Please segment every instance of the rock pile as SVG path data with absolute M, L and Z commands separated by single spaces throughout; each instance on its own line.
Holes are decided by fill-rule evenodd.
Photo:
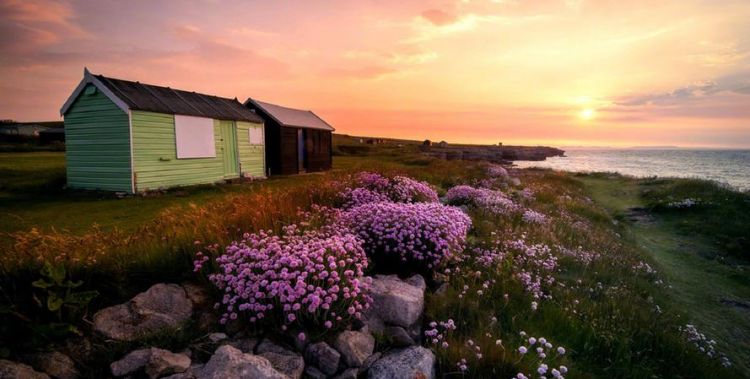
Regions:
M 109 365 L 110 371 L 115 378 L 221 379 L 246 378 L 271 379 L 331 378 L 340 379 L 370 378 L 375 379 L 434 378 L 435 357 L 430 350 L 416 345 L 420 338 L 426 284 L 423 278 L 417 275 L 403 280 L 394 275 L 373 277 L 371 293 L 374 303 L 367 313 L 364 321 L 353 330 L 344 330 L 328 340 L 308 344 L 300 343 L 293 347 L 264 338 L 260 340 L 247 337 L 240 333 L 208 333 L 196 344 L 181 352 L 176 352 L 148 346 L 134 350 Z M 109 339 L 121 341 L 139 341 L 152 334 L 178 330 L 191 318 L 200 323 L 203 311 L 193 315 L 194 309 L 205 309 L 211 298 L 199 287 L 187 285 L 157 284 L 125 303 L 102 309 L 94 315 L 94 330 Z M 74 362 L 64 354 L 55 352 L 40 354 L 29 359 L 32 366 L 0 359 L 0 378 L 45 378 L 72 379 L 80 377 Z M 385 337 L 378 347 L 381 351 L 376 351 L 376 339 L 373 333 Z M 214 352 L 209 356 L 205 355 L 207 347 Z

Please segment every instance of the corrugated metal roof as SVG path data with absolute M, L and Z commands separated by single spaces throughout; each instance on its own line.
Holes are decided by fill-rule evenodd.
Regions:
M 251 103 L 260 108 L 271 116 L 281 125 L 291 127 L 307 128 L 334 131 L 335 129 L 321 118 L 311 111 L 295 109 L 264 102 L 250 98 L 249 97 L 245 104 Z
M 255 122 L 262 122 L 262 118 L 245 107 L 237 100 L 225 98 L 153 85 L 106 77 L 102 75 L 93 75 L 116 96 L 127 105 L 129 109 L 172 114 L 176 114 L 228 120 L 239 120 Z

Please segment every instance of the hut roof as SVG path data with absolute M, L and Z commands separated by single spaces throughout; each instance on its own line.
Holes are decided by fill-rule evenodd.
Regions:
M 90 83 L 98 88 L 124 111 L 135 110 L 203 117 L 217 119 L 262 122 L 262 118 L 246 108 L 236 99 L 231 99 L 159 86 L 95 75 L 85 70 L 83 79 L 61 110 L 61 114 L 65 114 L 85 86 Z
M 252 104 L 266 113 L 282 126 L 304 128 L 317 129 L 331 131 L 336 130 L 329 124 L 310 110 L 303 110 L 285 107 L 249 98 L 244 104 Z

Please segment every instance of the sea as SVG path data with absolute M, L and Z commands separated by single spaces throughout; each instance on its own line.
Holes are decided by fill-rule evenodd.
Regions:
M 750 149 L 737 150 L 721 149 L 693 149 L 671 148 L 660 149 L 648 148 L 629 148 L 625 149 L 613 148 L 564 148 L 566 156 L 548 158 L 544 161 L 518 161 L 514 162 L 519 168 L 540 167 L 573 172 L 614 172 L 637 177 L 674 177 L 707 179 L 727 185 L 741 191 L 750 191 Z

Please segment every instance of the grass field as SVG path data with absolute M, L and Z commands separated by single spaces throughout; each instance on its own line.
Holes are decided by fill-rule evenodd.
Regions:
M 513 172 L 523 183 L 521 187 L 504 185 L 503 190 L 526 209 L 541 213 L 545 219 L 537 224 L 518 215 L 495 214 L 479 207 L 466 209 L 474 222 L 461 268 L 452 273 L 447 292 L 428 296 L 426 315 L 429 321 L 455 320 L 458 328 L 445 337 L 451 346 L 443 350 L 435 345 L 442 377 L 507 378 L 519 371 L 533 372 L 541 362 L 567 365 L 571 377 L 668 378 L 748 377 L 750 287 L 742 226 L 747 224 L 749 197 L 697 180 L 640 180 L 605 174 L 577 175 L 530 169 Z M 21 350 L 57 347 L 61 340 L 32 326 L 64 321 L 87 331 L 86 321 L 47 315 L 32 300 L 35 292 L 30 286 L 44 260 L 62 264 L 72 278 L 85 281 L 83 288 L 100 292 L 90 305 L 92 310 L 126 300 L 154 283 L 202 280 L 192 272 L 192 259 L 200 244 L 229 244 L 245 231 L 278 230 L 284 225 L 301 221 L 298 209 L 310 210 L 312 204 L 332 205 L 348 174 L 364 170 L 406 175 L 429 182 L 442 193 L 456 184 L 476 183 L 486 175 L 482 164 L 430 159 L 390 146 L 334 156 L 334 170 L 327 173 L 274 178 L 261 182 L 182 189 L 152 196 L 132 196 L 119 199 L 107 194 L 91 194 L 64 190 L 64 159 L 61 153 L 0 153 L 0 230 L 4 252 L 1 257 L 0 345 L 16 344 Z M 108 362 L 129 347 L 113 346 L 91 335 L 92 354 L 79 358 L 89 378 L 105 375 Z M 699 330 L 717 341 L 716 350 L 734 362 L 731 369 L 723 369 L 717 359 L 708 359 L 678 330 L 688 324 L 695 324 Z M 544 337 L 567 349 L 567 355 L 539 359 L 516 352 L 526 343 L 521 331 L 529 336 Z M 519 273 L 539 275 L 545 295 L 536 300 L 519 278 Z M 148 342 L 171 348 L 182 348 L 197 336 L 187 333 Z M 549 248 L 549 263 L 556 268 L 548 273 L 535 254 L 540 245 Z M 702 205 L 677 210 L 667 205 L 686 198 L 701 198 Z M 478 251 L 503 253 L 494 266 L 475 258 Z M 464 359 L 468 368 L 463 374 L 458 367 Z M 0 357 L 17 353 L 0 349 Z

